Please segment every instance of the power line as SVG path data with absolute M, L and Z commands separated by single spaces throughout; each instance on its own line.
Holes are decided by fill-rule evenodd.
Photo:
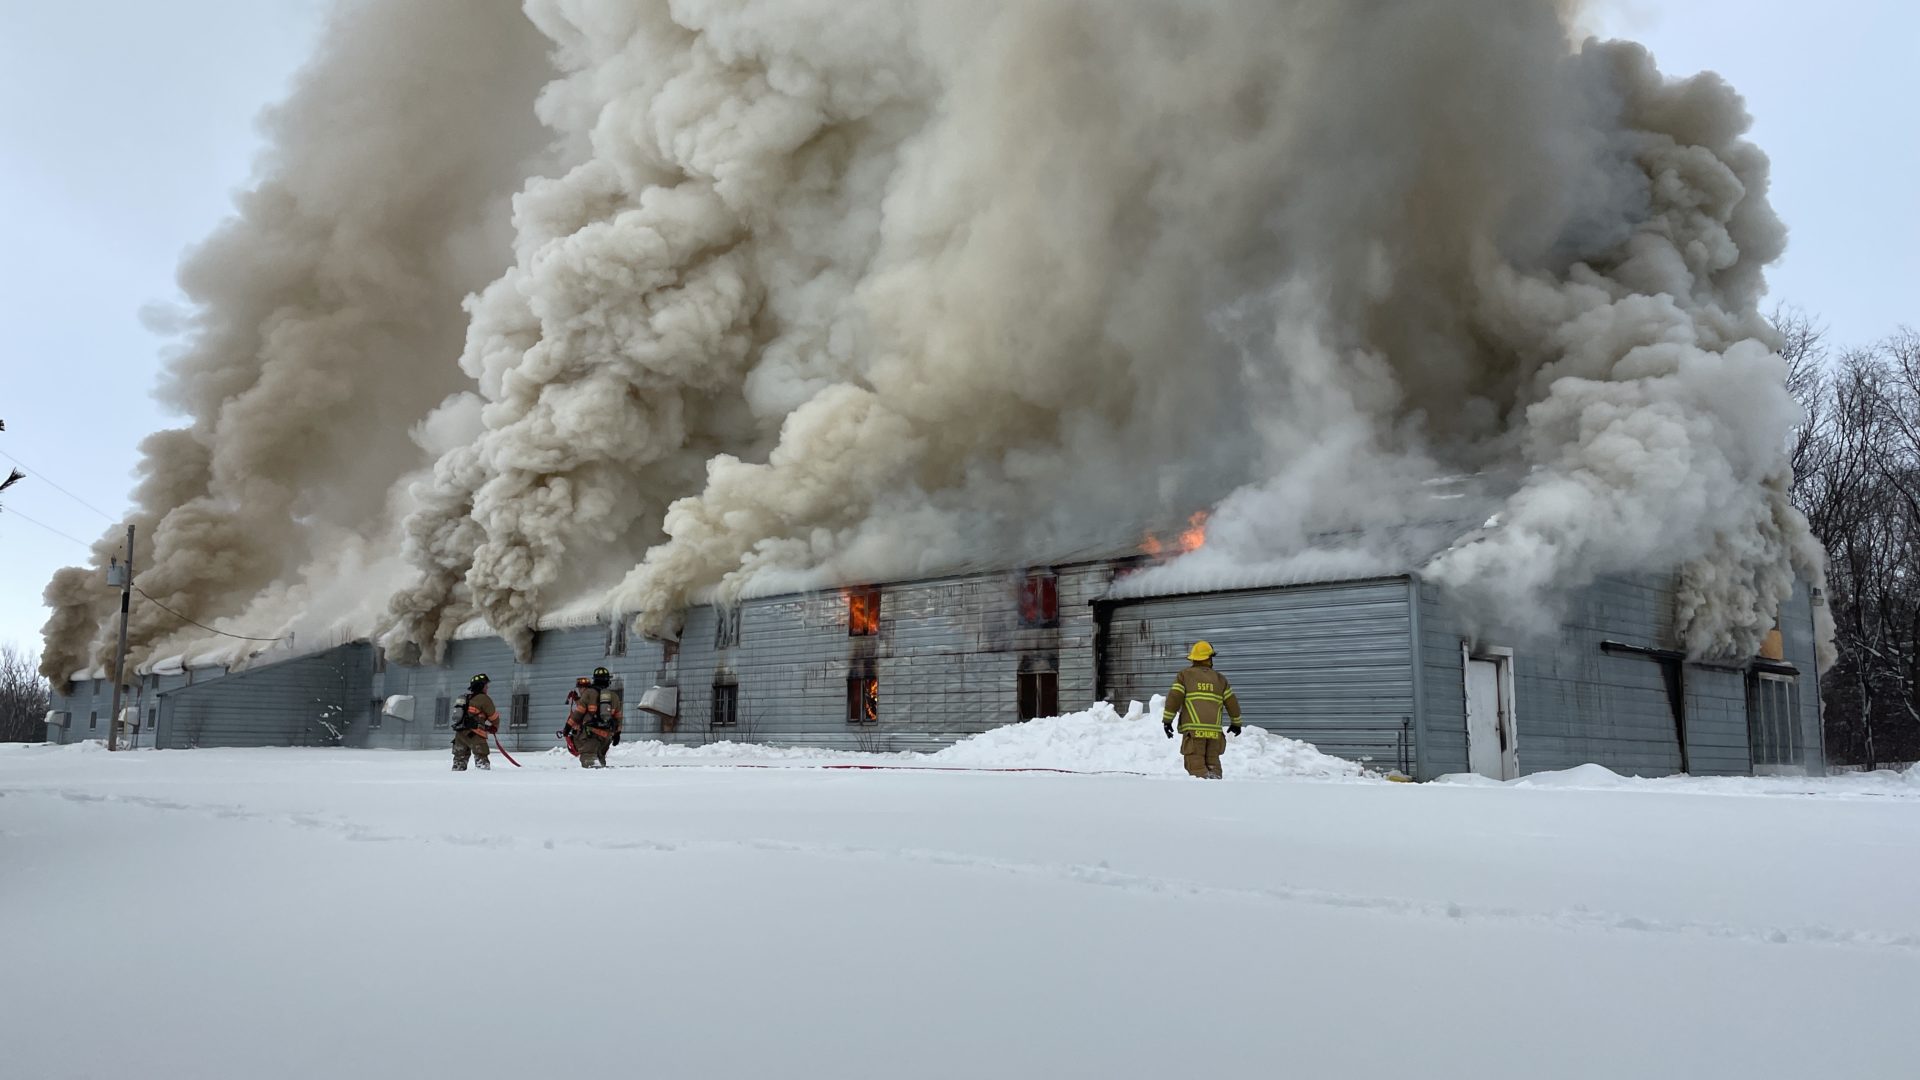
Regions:
M 92 544 L 86 541 L 81 540 L 65 532 L 39 521 L 12 508 L 8 508 L 3 511 L 3 516 L 16 517 L 85 548 L 91 550 Z
M 214 634 L 246 641 L 271 642 L 286 640 L 286 635 L 275 637 L 255 637 L 230 633 L 209 627 L 177 612 L 160 602 L 135 584 L 133 590 L 162 610 L 185 622 Z
M 26 470 L 28 474 L 39 480 L 110 522 L 117 524 L 120 519 L 103 511 L 60 485 L 32 466 L 4 450 L 0 450 L 0 457 L 4 457 Z

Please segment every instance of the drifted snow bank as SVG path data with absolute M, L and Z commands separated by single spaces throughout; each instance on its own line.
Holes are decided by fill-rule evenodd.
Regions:
M 1124 716 L 1104 701 L 1083 712 L 996 728 L 924 757 L 935 765 L 992 768 L 1052 768 L 1076 771 L 1114 771 L 1164 775 L 1185 775 L 1176 740 L 1165 738 L 1158 719 L 1165 700 L 1157 696 L 1144 709 L 1135 701 Z M 1245 727 L 1240 737 L 1229 737 L 1223 756 L 1223 772 L 1230 777 L 1265 778 L 1320 777 L 1358 777 L 1363 773 L 1359 764 L 1324 754 L 1308 743 L 1277 736 L 1257 727 Z
M 1134 701 L 1124 716 L 1104 701 L 1083 712 L 994 728 L 932 753 L 862 753 L 724 742 L 692 746 L 649 741 L 625 744 L 610 751 L 610 764 L 641 764 L 649 762 L 868 764 L 905 768 L 1054 769 L 1076 772 L 1120 772 L 1153 775 L 1185 775 L 1176 741 L 1165 738 L 1158 720 L 1165 699 L 1157 696 L 1145 707 Z M 1229 778 L 1355 778 L 1364 774 L 1359 764 L 1322 753 L 1312 745 L 1249 726 L 1236 738 L 1228 738 L 1222 769 Z

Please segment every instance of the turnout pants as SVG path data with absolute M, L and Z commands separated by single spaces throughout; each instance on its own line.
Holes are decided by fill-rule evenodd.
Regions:
M 470 756 L 477 758 L 479 768 L 490 769 L 489 756 L 490 750 L 486 732 L 472 729 L 455 731 L 452 742 L 453 770 L 462 771 L 467 769 Z
M 605 767 L 605 755 L 609 745 L 609 740 L 601 737 L 590 731 L 575 732 L 574 740 L 579 762 L 582 768 Z
M 1198 778 L 1222 778 L 1221 754 L 1225 741 L 1224 737 L 1204 738 L 1186 733 L 1182 736 L 1181 751 L 1187 773 Z

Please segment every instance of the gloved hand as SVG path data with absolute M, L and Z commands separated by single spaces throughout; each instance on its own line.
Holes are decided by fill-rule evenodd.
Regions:
M 1174 737 L 1174 729 L 1170 723 L 1163 723 L 1163 731 L 1166 737 L 1170 739 Z
M 1237 724 L 1234 724 L 1229 727 L 1229 735 L 1238 736 L 1241 734 L 1241 725 Z
M 620 745 L 622 731 L 616 729 L 612 734 L 610 742 L 610 745 Z

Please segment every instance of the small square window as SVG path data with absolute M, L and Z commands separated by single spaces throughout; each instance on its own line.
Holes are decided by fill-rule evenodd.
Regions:
M 1059 612 L 1057 578 L 1051 573 L 1036 572 L 1027 574 L 1021 583 L 1019 599 L 1020 624 L 1024 628 L 1051 628 L 1059 626 Z
M 878 634 L 881 614 L 881 590 L 877 587 L 862 587 L 847 590 L 849 636 L 872 636 Z
M 737 726 L 738 718 L 737 703 L 739 687 L 735 684 L 715 684 L 712 688 L 712 710 L 710 726 L 714 728 L 732 727 Z
M 447 729 L 450 725 L 450 718 L 452 707 L 452 698 L 447 696 L 440 696 L 436 698 L 433 726 L 436 729 Z
M 520 690 L 512 693 L 510 701 L 510 713 L 509 726 L 510 730 L 522 730 L 528 728 L 530 723 L 530 691 Z

